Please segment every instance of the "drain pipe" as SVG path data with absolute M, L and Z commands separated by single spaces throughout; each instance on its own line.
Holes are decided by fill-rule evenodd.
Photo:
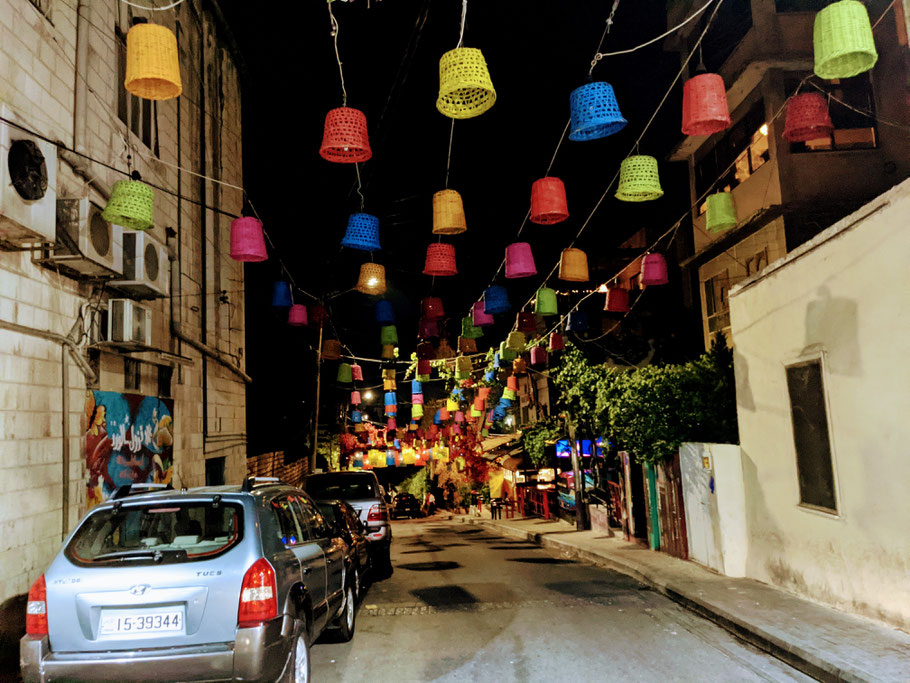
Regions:
M 75 71 L 74 102 L 73 149 L 80 154 L 87 151 L 85 147 L 86 132 L 88 90 L 87 77 L 87 69 L 89 49 L 89 30 L 90 0 L 78 0 L 77 9 Z

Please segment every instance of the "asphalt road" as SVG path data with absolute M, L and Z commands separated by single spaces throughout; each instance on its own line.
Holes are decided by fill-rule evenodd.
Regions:
M 730 634 L 626 576 L 588 564 L 561 558 L 526 542 L 497 536 L 480 527 L 429 520 L 394 522 L 392 554 L 394 575 L 373 585 L 359 607 L 354 640 L 343 644 L 320 641 L 311 649 L 314 681 L 397 681 L 661 681 L 806 681 L 811 680 L 783 663 L 734 638 Z

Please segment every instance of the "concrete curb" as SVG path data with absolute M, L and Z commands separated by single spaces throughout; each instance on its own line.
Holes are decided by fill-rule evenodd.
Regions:
M 538 545 L 593 564 L 622 573 L 650 587 L 693 612 L 715 623 L 734 635 L 819 681 L 865 683 L 869 680 L 863 672 L 819 657 L 818 653 L 784 640 L 777 634 L 772 633 L 758 625 L 750 623 L 701 597 L 681 584 L 676 584 L 671 577 L 649 571 L 641 565 L 608 555 L 584 550 L 563 539 L 553 538 L 548 534 L 533 533 L 514 529 L 483 518 L 465 518 L 452 515 L 449 520 L 462 523 L 484 526 L 502 535 L 529 541 Z

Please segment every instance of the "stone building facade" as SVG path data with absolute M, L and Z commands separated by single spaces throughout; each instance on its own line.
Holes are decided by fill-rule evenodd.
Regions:
M 187 487 L 240 480 L 246 469 L 243 266 L 229 258 L 230 220 L 243 208 L 241 149 L 241 59 L 215 1 L 189 0 L 168 11 L 148 12 L 121 3 L 98 0 L 0 0 L 0 187 L 0 437 L 0 472 L 6 483 L 0 502 L 0 601 L 26 592 L 87 509 L 122 482 L 153 481 Z M 124 90 L 125 35 L 134 22 L 145 20 L 169 27 L 177 35 L 183 93 L 178 99 L 155 102 L 136 98 Z M 133 170 L 155 189 L 155 226 L 144 234 L 107 224 L 97 215 L 109 198 L 112 185 Z M 20 172 L 12 148 L 24 139 L 43 154 L 48 182 L 42 198 L 26 200 L 14 193 L 8 174 Z

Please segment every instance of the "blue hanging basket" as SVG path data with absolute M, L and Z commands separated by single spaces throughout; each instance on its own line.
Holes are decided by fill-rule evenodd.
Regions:
M 276 281 L 273 287 L 272 306 L 278 308 L 290 308 L 293 303 L 290 283 L 285 281 Z
M 438 409 L 434 415 L 433 420 L 433 424 L 437 425 L 441 424 L 441 419 L 440 415 L 441 415 L 439 410 Z
M 485 381 L 491 382 L 495 380 L 495 371 L 493 370 L 487 370 L 484 376 Z
M 376 322 L 381 325 L 391 325 L 395 323 L 395 316 L 392 304 L 386 300 L 380 300 L 375 305 L 374 311 Z
M 396 392 L 386 392 L 384 398 L 384 406 L 393 406 L 397 405 L 397 397 Z
M 351 417 L 352 423 L 357 424 L 362 423 L 362 413 L 359 411 L 351 411 Z
M 589 327 L 587 316 L 583 311 L 574 311 L 569 314 L 566 325 L 566 329 L 571 332 L 578 333 L 587 331 Z
M 501 286 L 494 285 L 486 289 L 484 296 L 484 311 L 488 314 L 499 314 L 509 312 L 511 307 L 508 297 L 507 290 Z
M 411 380 L 411 391 L 412 395 L 417 394 L 423 394 L 422 385 L 421 381 L 415 380 Z
M 613 88 L 607 82 L 592 82 L 575 89 L 570 96 L 571 120 L 569 139 L 575 141 L 585 141 L 607 137 L 623 129 L 627 122 L 620 112 Z
M 350 215 L 345 236 L 341 242 L 341 246 L 369 252 L 381 250 L 379 238 L 379 219 L 375 216 L 364 213 L 356 213 Z

